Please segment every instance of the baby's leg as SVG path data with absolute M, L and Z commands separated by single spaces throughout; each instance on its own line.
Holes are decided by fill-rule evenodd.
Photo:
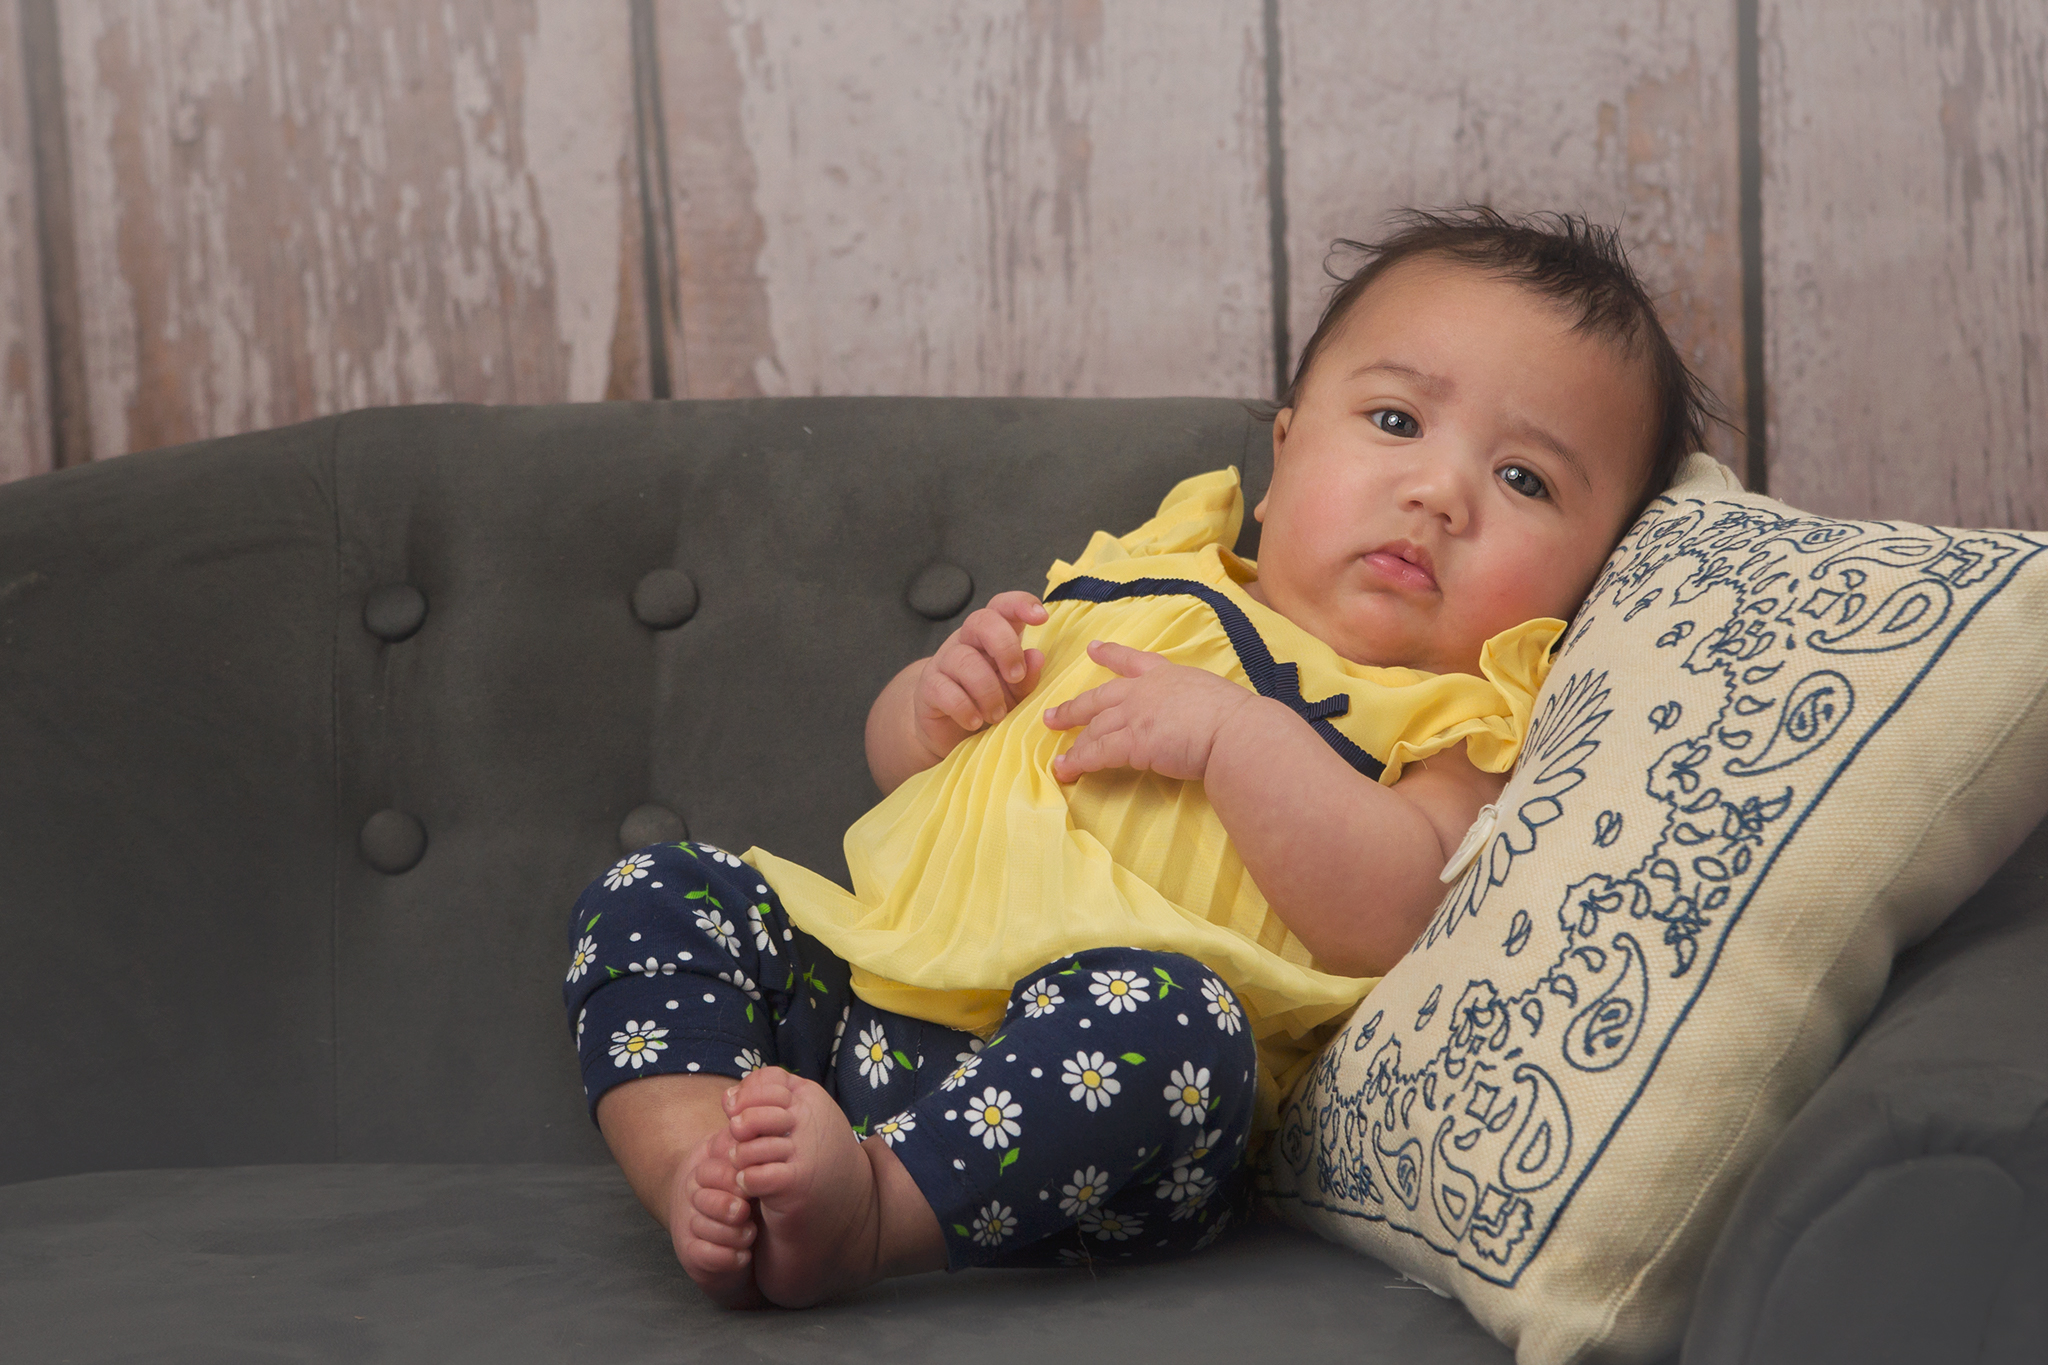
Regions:
M 915 1124 L 895 1149 L 930 1201 L 947 1237 L 950 1266 L 1067 1264 L 1093 1259 L 1137 1260 L 1177 1254 L 1208 1244 L 1244 1188 L 1243 1157 L 1256 1107 L 1256 1051 L 1234 994 L 1201 963 L 1183 955 L 1104 947 L 1075 954 L 1027 977 L 1014 991 L 1001 1033 L 916 1109 Z M 944 1143 L 919 1143 L 927 1131 Z
M 755 1249 L 761 1288 L 780 1302 L 810 1302 L 884 1275 L 943 1265 L 1052 1264 L 1097 1256 L 1128 1258 L 1190 1250 L 1213 1239 L 1242 1180 L 1242 1159 L 1254 1109 L 1255 1052 L 1234 995 L 1198 962 L 1181 956 L 1102 948 L 1063 959 L 1019 984 L 1001 1034 L 895 1117 L 880 1123 L 864 1145 L 824 1090 L 764 1071 L 742 1085 L 737 1163 L 746 1193 L 760 1196 L 762 1230 Z
M 947 1259 L 943 1235 L 921 1192 L 881 1137 L 860 1140 L 833 1096 L 816 1083 L 771 1066 L 750 1073 L 734 1091 L 733 1156 L 736 1188 L 757 1203 L 759 1236 L 755 1243 L 754 1281 L 769 1302 L 802 1308 L 886 1277 L 944 1268 Z
M 640 1201 L 671 1233 L 679 1261 L 710 1297 L 723 1304 L 760 1303 L 752 1275 L 755 1212 L 735 1186 L 727 1093 L 739 1077 L 771 1060 L 814 1076 L 828 1075 L 835 1030 L 847 998 L 845 965 L 793 927 L 758 874 L 728 854 L 700 844 L 651 846 L 623 860 L 588 889 L 578 903 L 569 934 L 573 955 L 564 994 L 576 1032 L 592 1112 Z

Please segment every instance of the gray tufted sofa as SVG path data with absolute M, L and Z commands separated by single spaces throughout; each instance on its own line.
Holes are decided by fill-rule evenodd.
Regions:
M 1256 1225 L 1193 1262 L 1121 1272 L 983 1272 L 902 1280 L 808 1313 L 720 1314 L 698 1301 L 585 1119 L 558 997 L 566 906 L 624 848 L 680 833 L 741 849 L 755 842 L 843 876 L 839 834 L 873 797 L 860 746 L 867 701 L 896 668 L 937 644 L 961 610 L 1075 552 L 1093 528 L 1135 525 L 1177 477 L 1233 462 L 1262 485 L 1269 430 L 1230 401 L 815 399 L 498 409 L 441 407 L 372 411 L 64 472 L 0 488 L 0 1359 L 11 1361 L 437 1361 L 1249 1359 L 1499 1363 L 1511 1358 L 1457 1308 L 1369 1261 L 1274 1224 Z M 1750 1184 L 1705 1275 L 1685 1362 L 2039 1361 L 2048 1342 L 2048 828 L 1941 932 L 1902 961 L 1880 1011 Z

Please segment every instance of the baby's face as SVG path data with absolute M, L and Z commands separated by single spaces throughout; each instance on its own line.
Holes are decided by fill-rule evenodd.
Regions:
M 1484 640 L 1531 617 L 1571 617 L 1621 533 L 1648 471 L 1656 410 L 1646 367 L 1601 338 L 1574 332 L 1567 311 L 1518 285 L 1455 263 L 1418 257 L 1393 266 L 1360 297 L 1314 361 L 1293 407 L 1275 420 L 1273 483 L 1255 513 L 1263 525 L 1255 596 L 1357 663 L 1476 674 Z

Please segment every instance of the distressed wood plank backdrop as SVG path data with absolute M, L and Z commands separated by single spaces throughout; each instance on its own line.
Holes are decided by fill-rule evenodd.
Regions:
M 1331 239 L 1374 234 L 1392 207 L 1488 200 L 1506 209 L 1570 208 L 1619 225 L 1685 352 L 1751 437 L 1718 431 L 1712 449 L 1758 484 L 1818 511 L 2030 526 L 2047 525 L 2048 14 L 2036 0 L 1734 0 L 1698 7 L 1653 0 L 1441 0 L 654 0 L 442 0 L 0 0 L 0 476 L 371 404 L 813 393 L 1269 395 L 1314 324 Z
M 0 73 L 0 482 L 49 468 L 51 462 L 45 327 L 34 194 L 34 160 L 26 83 L 20 74 Z M 0 5 L 0 52 L 21 51 L 20 14 L 14 6 Z
M 1900 517 L 1945 523 L 2048 526 L 2048 8 L 2038 0 L 1931 0 L 1847 8 L 1764 0 L 1760 54 L 1764 181 L 1765 345 L 1773 491 L 1800 505 L 1843 515 Z

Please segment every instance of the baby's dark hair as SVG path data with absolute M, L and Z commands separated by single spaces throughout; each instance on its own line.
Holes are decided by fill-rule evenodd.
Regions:
M 1294 407 L 1318 352 L 1364 292 L 1393 265 L 1412 258 L 1430 256 L 1466 264 L 1524 286 L 1578 314 L 1574 329 L 1608 340 L 1628 356 L 1648 359 L 1657 409 L 1657 431 L 1646 481 L 1634 511 L 1668 488 L 1686 455 L 1703 448 L 1708 424 L 1726 422 L 1714 393 L 1685 365 L 1664 328 L 1652 300 L 1627 260 L 1616 231 L 1573 214 L 1543 213 L 1511 220 L 1485 204 L 1446 210 L 1404 209 L 1391 219 L 1396 231 L 1376 242 L 1336 241 L 1331 254 L 1349 250 L 1365 258 L 1349 277 L 1330 271 L 1338 281 L 1277 407 Z

